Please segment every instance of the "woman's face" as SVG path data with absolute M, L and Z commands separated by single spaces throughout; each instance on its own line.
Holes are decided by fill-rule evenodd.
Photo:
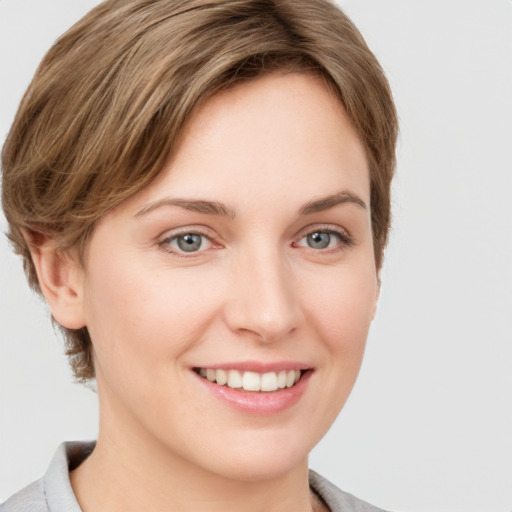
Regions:
M 82 313 L 93 342 L 101 415 L 100 435 L 109 435 L 128 449 L 156 453 L 187 468 L 194 468 L 249 481 L 281 475 L 307 462 L 307 454 L 327 431 L 348 397 L 358 373 L 378 294 L 370 218 L 369 173 L 364 151 L 339 102 L 319 79 L 302 74 L 270 75 L 221 93 L 205 103 L 190 120 L 174 155 L 156 182 L 101 219 L 93 233 L 85 258 Z

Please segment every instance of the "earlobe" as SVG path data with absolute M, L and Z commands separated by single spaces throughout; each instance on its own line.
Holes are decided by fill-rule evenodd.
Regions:
M 23 234 L 29 246 L 32 258 L 37 274 L 40 288 L 51 310 L 53 318 L 63 327 L 71 329 L 79 329 L 85 326 L 85 321 L 83 311 L 83 273 L 80 263 L 68 252 L 60 250 L 54 240 L 42 234 L 29 232 L 24 229 Z

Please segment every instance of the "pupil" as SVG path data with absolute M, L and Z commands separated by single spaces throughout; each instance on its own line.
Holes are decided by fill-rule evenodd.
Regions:
M 194 234 L 186 234 L 178 237 L 177 242 L 180 249 L 186 252 L 192 252 L 198 250 L 201 246 L 201 236 Z
M 308 245 L 313 248 L 322 249 L 328 247 L 330 242 L 330 235 L 327 233 L 316 232 L 307 236 Z

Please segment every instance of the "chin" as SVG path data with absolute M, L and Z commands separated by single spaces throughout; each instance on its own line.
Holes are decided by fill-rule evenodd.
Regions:
M 244 454 L 236 459 L 232 459 L 229 464 L 229 467 L 218 467 L 215 472 L 226 478 L 233 480 L 248 482 L 260 482 L 268 480 L 277 480 L 285 477 L 289 474 L 302 468 L 306 469 L 308 460 L 307 455 L 302 458 L 298 458 L 291 456 L 285 460 L 281 458 L 271 457 L 266 457 L 252 458 L 247 461 L 247 456 Z
M 255 482 L 282 478 L 294 471 L 307 469 L 309 451 L 313 448 L 314 444 L 304 441 L 292 443 L 289 435 L 283 439 L 279 436 L 269 439 L 263 435 L 259 440 L 254 439 L 250 442 L 238 443 L 230 443 L 230 447 L 216 447 L 209 450 L 205 446 L 205 450 L 210 456 L 203 467 L 211 472 L 232 480 L 251 482 Z M 257 432 L 253 438 L 259 437 Z

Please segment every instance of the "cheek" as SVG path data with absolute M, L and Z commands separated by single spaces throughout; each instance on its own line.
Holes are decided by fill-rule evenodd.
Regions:
M 376 275 L 373 269 L 352 269 L 348 268 L 325 282 L 323 287 L 318 287 L 315 292 L 309 294 L 309 311 L 316 320 L 318 329 L 335 345 L 342 345 L 346 343 L 364 341 L 373 317 L 378 293 L 378 288 Z
M 189 273 L 154 272 L 146 265 L 135 265 L 133 261 L 118 261 L 111 265 L 107 264 L 96 266 L 96 272 L 88 276 L 88 287 L 86 291 L 86 308 L 87 324 L 93 343 L 98 363 L 111 366 L 111 371 L 120 373 L 129 370 L 132 377 L 137 373 L 144 374 L 169 365 L 157 365 L 153 363 L 166 361 L 170 365 L 174 364 L 181 353 L 188 349 L 191 344 L 201 339 L 201 333 L 214 314 L 218 302 L 214 295 L 218 289 L 211 287 L 208 294 L 208 281 L 196 276 L 192 280 Z
M 329 373 L 328 379 L 332 395 L 339 398 L 341 406 L 355 383 L 363 357 L 370 325 L 373 318 L 373 313 L 377 296 L 378 286 L 374 270 L 369 265 L 367 269 L 347 269 L 339 275 L 327 282 L 320 292 L 311 295 L 309 303 L 309 314 L 311 326 L 318 336 L 322 350 L 325 351 L 325 368 Z
M 318 282 L 314 292 L 306 295 L 307 313 L 310 328 L 309 335 L 316 340 L 315 352 L 318 364 L 318 390 L 315 396 L 315 416 L 323 421 L 318 422 L 323 428 L 322 436 L 328 429 L 343 407 L 357 379 L 364 353 L 368 331 L 371 323 L 378 288 L 374 268 L 369 265 L 365 267 L 345 267 L 331 273 L 331 279 L 325 279 L 322 284 Z

